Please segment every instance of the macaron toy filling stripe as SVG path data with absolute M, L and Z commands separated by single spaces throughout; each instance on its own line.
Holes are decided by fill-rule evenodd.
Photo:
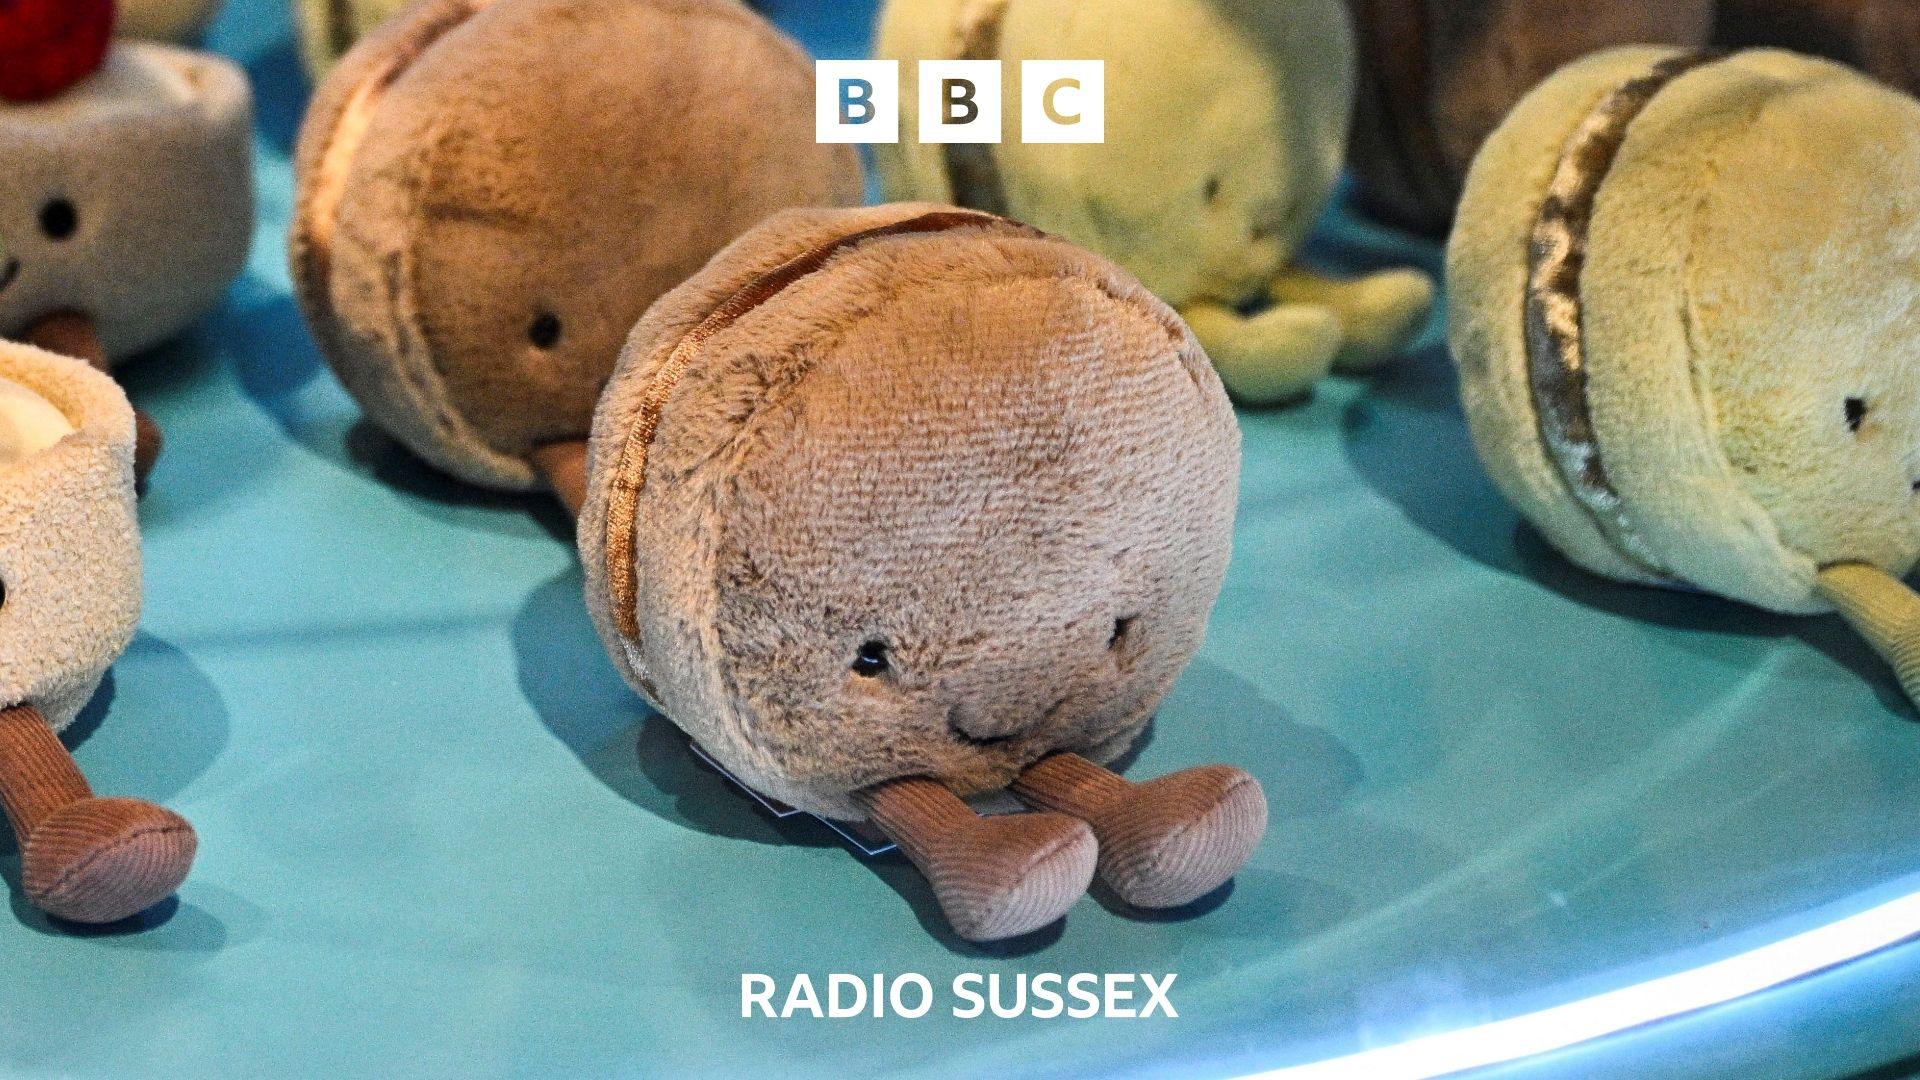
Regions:
M 1575 500 L 1589 513 L 1602 534 L 1622 556 L 1657 577 L 1672 579 L 1672 573 L 1639 533 L 1608 474 L 1591 414 L 1583 334 L 1582 276 L 1598 194 L 1634 122 L 1662 90 L 1683 75 L 1722 58 L 1724 53 L 1700 51 L 1674 56 L 1608 94 L 1570 135 L 1537 218 L 1529 247 L 1529 273 L 1523 313 L 1529 386 L 1543 446 Z
M 489 0 L 468 0 L 442 17 L 425 23 L 385 62 L 379 65 L 356 87 L 337 120 L 320 164 L 315 190 L 305 224 L 310 253 L 309 278 L 317 284 L 314 300 L 331 311 L 331 254 L 340 205 L 344 200 L 351 172 L 382 98 L 410 67 L 440 39 L 479 12 Z
M 742 286 L 682 337 L 648 380 L 640 407 L 622 447 L 609 488 L 605 556 L 612 605 L 620 631 L 632 643 L 639 644 L 639 629 L 635 607 L 638 592 L 634 545 L 639 493 L 643 491 L 651 443 L 668 399 L 706 341 L 802 279 L 822 268 L 836 255 L 869 241 L 894 236 L 942 232 L 965 227 L 1004 226 L 1035 237 L 1046 234 L 989 213 L 957 209 L 934 211 L 897 222 L 841 236 L 806 251 Z

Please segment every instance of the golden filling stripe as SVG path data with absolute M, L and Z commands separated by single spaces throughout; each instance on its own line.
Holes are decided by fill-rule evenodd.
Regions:
M 1608 94 L 1569 137 L 1536 221 L 1529 248 L 1529 275 L 1523 315 L 1530 389 L 1543 447 L 1573 495 L 1620 554 L 1656 576 L 1668 576 L 1657 556 L 1636 530 L 1607 473 L 1594 428 L 1588 395 L 1588 375 L 1582 333 L 1584 312 L 1581 281 L 1598 194 L 1627 137 L 1629 127 L 1663 89 L 1679 77 L 1724 55 L 1705 51 L 1674 56 Z
M 407 69 L 440 39 L 475 15 L 490 0 L 467 0 L 436 18 L 426 21 L 396 45 L 391 54 L 356 85 L 333 128 L 317 169 L 314 190 L 304 222 L 310 255 L 309 278 L 315 285 L 315 299 L 331 308 L 330 272 L 332 248 L 340 208 L 346 193 L 353 164 L 361 150 L 381 99 Z

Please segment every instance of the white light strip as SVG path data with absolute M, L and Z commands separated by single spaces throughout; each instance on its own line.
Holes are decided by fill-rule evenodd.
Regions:
M 1432 1035 L 1327 1060 L 1256 1074 L 1259 1080 L 1423 1080 L 1545 1053 L 1741 998 L 1866 955 L 1920 933 L 1920 893 L 1914 893 L 1805 932 L 1703 966 L 1516 1017 Z

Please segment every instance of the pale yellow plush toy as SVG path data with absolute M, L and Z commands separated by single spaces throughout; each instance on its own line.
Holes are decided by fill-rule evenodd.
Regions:
M 220 7 L 219 0 L 119 0 L 119 12 L 116 32 L 123 36 L 186 43 L 197 40 Z
M 1368 370 L 1402 351 L 1425 322 L 1434 290 L 1425 275 L 1402 269 L 1343 283 L 1295 266 L 1295 254 L 1332 194 L 1346 147 L 1355 61 L 1353 39 L 1340 0 L 1279 0 L 1264 4 L 1179 0 L 891 0 L 878 27 L 877 56 L 902 62 L 902 140 L 875 148 L 889 198 L 950 202 L 1000 212 L 1094 249 L 1118 261 L 1184 316 L 1205 347 L 1230 392 L 1244 403 L 1270 403 L 1301 397 L 1331 369 Z M 922 144 L 918 139 L 916 61 L 924 59 L 1003 60 L 1005 131 L 998 145 Z M 1105 143 L 1040 144 L 1021 142 L 1019 60 L 1096 59 L 1105 61 Z
M 1916 101 L 1839 65 L 1770 49 L 1726 55 L 1640 47 L 1600 53 L 1565 68 L 1527 96 L 1482 149 L 1471 171 L 1449 251 L 1452 338 L 1473 437 L 1495 481 L 1557 548 L 1588 570 L 1624 581 L 1695 588 L 1787 614 L 1840 610 L 1894 664 L 1909 695 L 1920 701 L 1920 599 L 1900 580 L 1920 559 L 1920 123 Z

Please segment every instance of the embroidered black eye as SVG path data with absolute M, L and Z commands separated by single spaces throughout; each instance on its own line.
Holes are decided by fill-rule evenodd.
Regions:
M 1216 175 L 1208 178 L 1205 183 L 1203 190 L 1203 198 L 1210 204 L 1216 202 L 1222 191 L 1222 179 Z
M 558 317 L 550 312 L 543 311 L 537 314 L 527 329 L 528 340 L 538 349 L 549 350 L 557 345 L 562 335 L 562 326 Z
M 1126 642 L 1130 635 L 1136 620 L 1135 617 L 1129 616 L 1116 619 L 1114 623 L 1108 644 L 1109 650 L 1117 650 Z
M 1850 431 L 1859 432 L 1867 412 L 1867 406 L 1863 398 L 1850 397 L 1845 400 L 1845 415 L 1847 425 Z
M 877 677 L 890 669 L 890 663 L 887 644 L 878 640 L 870 640 L 861 645 L 852 664 L 852 670 L 857 675 L 868 678 Z
M 73 204 L 65 198 L 55 198 L 46 203 L 42 208 L 39 217 L 40 228 L 46 236 L 55 241 L 64 241 L 74 235 L 78 226 L 77 212 Z

